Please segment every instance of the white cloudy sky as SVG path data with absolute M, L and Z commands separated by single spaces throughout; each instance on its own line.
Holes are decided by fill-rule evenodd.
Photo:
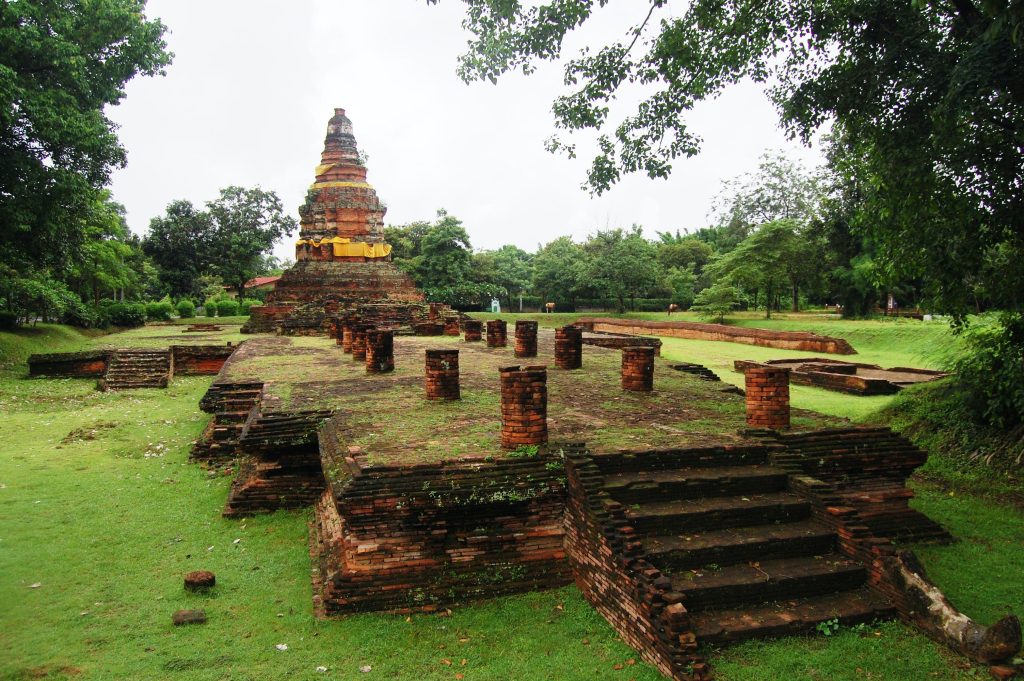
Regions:
M 529 78 L 513 74 L 497 84 L 465 84 L 455 76 L 457 59 L 468 39 L 461 27 L 464 4 L 455 0 L 428 7 L 425 0 L 149 0 L 147 15 L 160 18 L 169 27 L 168 43 L 176 58 L 165 77 L 138 79 L 128 85 L 128 99 L 109 112 L 128 151 L 128 166 L 113 175 L 114 198 L 127 206 L 130 227 L 141 234 L 170 201 L 184 197 L 200 205 L 228 185 L 258 186 L 278 192 L 290 214 L 296 215 L 321 152 L 326 123 L 335 106 L 348 110 L 360 148 L 369 155 L 369 179 L 388 206 L 389 225 L 431 218 L 442 207 L 463 220 L 475 248 L 492 248 L 511 242 L 529 250 L 562 234 L 582 238 L 596 229 L 641 223 L 648 232 L 702 227 L 722 180 L 756 168 L 758 158 L 765 149 L 785 148 L 807 162 L 816 162 L 819 152 L 788 141 L 777 127 L 777 115 L 758 86 L 741 85 L 692 112 L 691 127 L 705 139 L 701 156 L 679 160 L 669 181 L 631 177 L 598 199 L 580 189 L 592 153 L 573 160 L 545 153 L 542 142 L 553 133 L 551 102 L 562 90 L 560 65 L 546 65 Z M 583 42 L 618 36 L 646 13 L 645 3 L 621 0 L 602 10 L 585 35 L 574 36 L 564 52 L 571 56 Z M 278 255 L 291 256 L 290 241 L 277 247 Z

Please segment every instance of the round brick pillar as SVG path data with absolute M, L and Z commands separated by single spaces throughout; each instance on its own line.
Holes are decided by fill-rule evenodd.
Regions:
M 535 357 L 537 354 L 537 344 L 538 322 L 533 321 L 517 320 L 515 326 L 515 338 L 514 353 L 517 358 L 522 358 Z
M 746 424 L 750 429 L 784 430 L 790 428 L 790 414 L 789 391 L 790 369 L 764 365 L 748 368 L 744 371 L 746 396 Z
M 339 340 L 344 353 L 351 354 L 352 350 L 352 343 L 354 331 L 355 321 L 351 319 L 344 319 L 341 324 L 341 334 Z
M 352 336 L 351 349 L 354 362 L 365 362 L 366 356 L 366 340 L 367 334 L 371 327 L 361 325 L 357 325 L 353 327 Z
M 426 356 L 425 373 L 425 388 L 426 398 L 430 400 L 455 400 L 460 398 L 459 353 L 457 349 L 428 349 L 424 352 Z
M 621 379 L 621 389 L 632 391 L 647 392 L 653 391 L 654 367 L 654 361 L 655 351 L 653 347 L 630 346 L 622 348 Z
M 365 365 L 367 373 L 386 373 L 394 370 L 393 331 L 371 330 L 366 333 L 365 344 Z
M 464 333 L 464 340 L 467 342 L 476 342 L 482 340 L 482 334 L 483 322 L 476 320 L 466 320 L 463 325 Z
M 513 449 L 525 445 L 540 445 L 547 443 L 547 397 L 546 380 L 547 374 L 545 366 L 521 366 L 500 367 L 502 428 L 501 437 L 501 446 L 506 449 Z
M 330 320 L 329 327 L 328 337 L 332 339 L 336 339 L 338 345 L 341 345 L 341 327 L 342 321 L 340 317 L 335 317 Z
M 486 322 L 487 332 L 487 336 L 486 341 L 487 347 L 507 347 L 507 322 L 503 320 L 491 320 Z
M 577 327 L 570 325 L 555 330 L 555 364 L 557 368 L 570 370 L 582 368 L 582 330 Z
M 459 336 L 461 331 L 460 326 L 460 320 L 457 318 L 449 318 L 444 321 L 444 335 L 449 336 Z

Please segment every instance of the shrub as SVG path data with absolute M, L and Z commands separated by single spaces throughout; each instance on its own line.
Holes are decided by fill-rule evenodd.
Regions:
M 144 326 L 147 314 L 147 310 L 146 306 L 140 303 L 135 304 L 131 303 L 114 303 L 101 308 L 100 315 L 100 325 L 105 326 L 133 327 Z
M 249 315 L 251 307 L 263 305 L 262 301 L 255 299 L 247 298 L 242 300 L 239 304 L 239 314 L 244 315 Z
M 1020 426 L 1024 421 L 1024 343 L 1024 314 L 1004 314 L 998 324 L 974 327 L 966 331 L 967 351 L 953 366 L 963 393 L 964 401 L 977 422 L 1009 430 Z
M 91 328 L 98 325 L 100 321 L 100 315 L 99 311 L 84 304 L 76 297 L 71 297 L 66 301 L 66 305 L 61 316 L 61 322 L 68 325 L 83 328 Z
M 174 311 L 173 305 L 168 302 L 150 302 L 145 305 L 146 316 L 148 320 L 155 321 L 169 321 Z
M 16 313 L 9 311 L 0 311 L 0 330 L 12 330 L 17 326 L 18 316 Z
M 216 303 L 217 312 L 219 316 L 223 317 L 228 316 L 233 316 L 238 314 L 239 306 L 236 301 L 229 299 L 225 299 Z
M 178 316 L 183 319 L 194 318 L 196 310 L 194 303 L 187 299 L 183 299 L 178 302 L 176 307 Z
M 711 287 L 705 289 L 696 295 L 690 309 L 697 312 L 698 316 L 703 319 L 712 320 L 722 323 L 726 315 L 739 307 L 741 300 L 739 291 L 734 287 L 725 285 L 721 283 L 717 283 Z

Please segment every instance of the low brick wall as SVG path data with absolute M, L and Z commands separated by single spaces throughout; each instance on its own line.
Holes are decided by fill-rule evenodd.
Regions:
M 170 346 L 173 362 L 173 375 L 216 375 L 238 346 L 229 343 L 225 345 L 174 345 Z
M 320 452 L 328 487 L 317 503 L 310 537 L 316 612 L 326 616 L 365 611 L 426 611 L 468 600 L 561 586 L 572 580 L 563 547 L 564 475 L 559 459 L 545 454 L 487 462 L 483 457 L 429 464 L 398 466 L 370 466 L 360 457 L 351 456 L 343 445 L 341 425 L 332 419 L 320 431 Z
M 642 346 L 654 348 L 655 356 L 660 356 L 663 343 L 660 339 L 652 337 L 627 335 L 603 332 L 590 332 L 582 337 L 582 344 L 615 349 L 621 349 L 625 347 Z
M 857 353 L 845 339 L 822 336 L 805 332 L 791 332 L 690 322 L 663 322 L 628 319 L 583 317 L 577 321 L 576 325 L 588 331 L 640 335 L 651 335 L 693 339 L 735 342 L 767 347 L 846 355 Z
M 680 594 L 672 592 L 671 580 L 648 562 L 620 505 L 610 500 L 602 488 L 602 472 L 582 447 L 567 449 L 566 466 L 568 486 L 565 544 L 574 579 L 587 601 L 608 621 L 623 640 L 637 651 L 644 660 L 672 679 L 710 679 L 710 671 L 697 649 L 698 644 Z
M 33 376 L 74 377 L 102 377 L 106 371 L 108 363 L 113 351 L 109 350 L 92 350 L 80 352 L 40 354 L 31 355 L 28 360 L 29 374 Z

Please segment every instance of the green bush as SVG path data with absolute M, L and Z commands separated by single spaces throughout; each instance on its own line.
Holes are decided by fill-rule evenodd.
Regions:
M 144 326 L 147 315 L 147 306 L 140 303 L 112 303 L 101 308 L 99 317 L 100 325 L 104 326 L 135 327 Z
M 257 299 L 245 298 L 239 304 L 239 310 L 238 314 L 246 316 L 250 314 L 250 309 L 255 306 L 260 306 L 264 303 Z
M 195 317 L 196 308 L 193 302 L 187 299 L 183 299 L 178 302 L 176 307 L 178 315 L 181 319 L 186 319 Z
M 145 305 L 146 315 L 147 319 L 151 321 L 169 321 L 174 313 L 174 308 L 172 304 L 168 302 L 150 302 Z
M 84 328 L 91 328 L 98 325 L 100 320 L 100 315 L 99 311 L 84 304 L 76 297 L 71 297 L 66 301 L 66 305 L 61 316 L 61 322 L 66 325 Z
M 229 316 L 234 316 L 238 314 L 239 308 L 239 304 L 234 300 L 227 299 L 217 302 L 216 306 L 218 315 L 222 317 Z
M 17 326 L 18 316 L 16 313 L 9 311 L 0 311 L 0 330 L 12 330 Z
M 217 306 L 216 302 L 212 300 L 208 300 L 203 306 L 202 310 L 205 317 L 216 317 L 217 310 Z
M 955 364 L 954 369 L 963 393 L 964 402 L 973 414 L 976 422 L 1010 430 L 1020 427 L 1024 420 L 1024 314 L 1004 314 L 997 324 L 980 325 L 966 330 L 967 350 Z

